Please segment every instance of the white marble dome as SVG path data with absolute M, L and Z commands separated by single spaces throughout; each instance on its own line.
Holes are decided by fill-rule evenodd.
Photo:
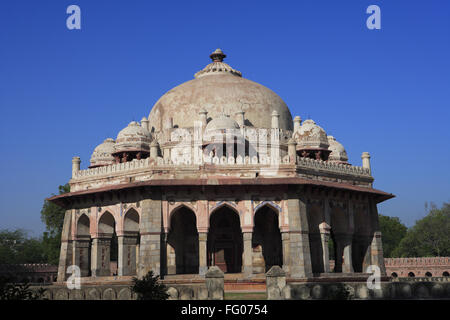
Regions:
M 245 111 L 245 126 L 260 128 L 271 128 L 271 115 L 274 110 L 279 114 L 279 128 L 285 130 L 292 130 L 292 116 L 286 104 L 275 92 L 260 84 L 244 78 L 240 72 L 234 69 L 224 62 L 225 55 L 220 49 L 209 55 L 213 61 L 202 70 L 196 73 L 194 79 L 186 82 L 168 91 L 154 105 L 149 115 L 149 131 L 154 132 L 162 131 L 166 123 L 173 123 L 173 127 L 186 128 L 191 128 L 198 119 L 199 111 L 207 110 L 208 120 L 217 118 L 223 112 L 233 115 L 240 111 Z
M 150 144 L 152 141 L 152 137 L 149 131 L 142 127 L 138 122 L 131 121 L 128 126 L 120 131 L 117 137 L 115 147 L 115 152 L 138 151 L 150 151 Z
M 333 136 L 328 136 L 329 148 L 328 148 L 331 152 L 328 158 L 329 161 L 347 163 L 348 161 L 348 156 L 345 149 L 343 145 L 336 140 Z
M 326 132 L 312 120 L 310 119 L 304 121 L 298 129 L 294 132 L 293 137 L 297 143 L 297 149 L 328 149 L 329 145 Z
M 110 138 L 106 138 L 104 142 L 97 146 L 94 150 L 91 157 L 90 162 L 90 167 L 94 167 L 108 165 L 114 163 L 114 158 L 112 154 L 115 152 L 115 143 L 114 139 Z

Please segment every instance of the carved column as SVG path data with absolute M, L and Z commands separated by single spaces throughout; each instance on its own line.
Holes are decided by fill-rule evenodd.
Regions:
M 136 248 L 138 240 L 136 236 L 118 236 L 118 275 L 121 276 L 136 275 Z
M 253 271 L 253 267 L 252 258 L 253 254 L 252 245 L 252 232 L 244 232 L 243 235 L 243 260 L 242 258 L 243 264 L 243 272 L 246 277 L 250 277 L 252 275 Z
M 90 272 L 90 267 L 91 267 L 89 263 L 90 261 L 90 240 L 88 240 L 84 239 L 84 240 L 79 239 L 73 242 L 74 256 L 73 254 L 74 259 L 74 263 L 72 263 L 80 268 L 80 273 L 81 277 L 85 277 L 89 276 Z
M 207 264 L 207 233 L 203 232 L 199 232 L 199 238 L 198 236 L 199 242 L 199 274 L 203 276 L 204 275 L 205 275 L 208 269 Z
M 167 269 L 167 273 L 168 275 L 172 275 L 176 274 L 176 261 L 175 250 L 170 244 L 167 240 L 166 243 L 166 258 L 167 262 L 166 263 Z
M 110 250 L 111 238 L 92 238 L 91 253 L 91 273 L 93 277 L 106 276 L 110 276 Z
M 297 195 L 291 195 L 288 201 L 288 208 L 290 232 L 289 239 L 290 237 L 290 246 L 289 250 L 290 254 L 290 272 L 292 278 L 297 278 L 312 277 L 312 268 L 309 244 L 308 229 L 309 231 L 306 210 L 306 204 L 301 200 L 297 198 L 293 198 Z
M 338 272 L 349 273 L 353 273 L 352 254 L 352 238 L 353 238 L 351 234 L 336 234 L 335 236 L 337 249 L 336 250 L 337 255 L 335 258 L 335 271 Z
M 381 232 L 379 229 L 378 213 L 376 204 L 372 198 L 370 201 L 370 211 L 372 224 L 374 232 L 373 233 L 373 237 L 371 243 L 371 265 L 377 265 L 380 269 L 382 275 L 386 275 L 386 271 L 385 266 L 383 252 L 381 236 Z
M 72 210 L 66 210 L 64 218 L 63 227 L 61 237 L 61 245 L 59 262 L 58 269 L 57 282 L 61 282 L 65 281 L 68 277 L 66 273 L 67 267 L 72 264 L 72 252 L 73 254 L 72 245 L 72 240 L 70 239 L 71 231 Z
M 328 273 L 330 272 L 329 251 L 329 245 L 330 232 L 331 228 L 326 222 L 322 222 L 319 226 L 321 242 L 322 250 L 322 257 L 323 271 L 324 273 Z
M 161 259 L 161 241 L 162 211 L 161 199 L 152 200 L 154 199 L 141 200 L 141 205 L 142 211 L 141 211 L 140 234 L 141 235 L 140 244 L 138 274 L 139 278 L 145 276 L 151 269 L 155 275 L 160 275 Z
M 289 232 L 283 232 L 281 233 L 282 243 L 282 254 L 283 262 L 282 269 L 287 273 L 291 272 L 290 271 L 290 237 Z

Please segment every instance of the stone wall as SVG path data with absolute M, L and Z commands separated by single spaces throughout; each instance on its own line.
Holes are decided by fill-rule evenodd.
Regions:
M 386 258 L 385 261 L 386 271 L 388 276 L 399 277 L 440 277 L 445 276 L 449 277 L 450 273 L 450 257 L 420 257 L 418 258 Z
M 275 266 L 266 274 L 267 278 L 267 296 L 269 300 L 342 300 L 350 300 L 357 299 L 361 300 L 372 299 L 450 299 L 450 278 L 428 279 L 424 279 L 424 281 L 401 281 L 397 280 L 392 282 L 385 281 L 381 281 L 379 289 L 368 289 L 367 282 L 363 279 L 352 281 L 339 281 L 339 279 L 325 281 L 297 282 L 293 282 L 286 278 L 284 271 L 280 267 Z
M 131 289 L 131 284 L 101 284 L 81 285 L 80 289 L 70 289 L 64 284 L 60 283 L 52 286 L 35 286 L 29 287 L 33 290 L 38 290 L 40 287 L 46 289 L 43 298 L 50 300 L 133 300 L 138 299 L 136 295 Z M 224 274 L 218 267 L 214 266 L 209 268 L 205 275 L 204 281 L 199 281 L 195 282 L 189 281 L 162 281 L 168 287 L 169 300 L 223 300 L 224 296 Z
M 427 278 L 434 277 L 432 278 L 449 277 L 450 275 L 450 257 L 420 257 L 416 258 L 386 258 L 384 259 L 386 271 L 386 275 L 395 278 L 413 278 L 418 277 Z M 330 270 L 334 270 L 335 261 L 330 259 Z

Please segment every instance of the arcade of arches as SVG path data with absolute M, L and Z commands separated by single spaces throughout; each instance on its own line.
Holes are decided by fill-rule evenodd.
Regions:
M 132 276 L 141 274 L 151 269 L 162 275 L 193 274 L 204 275 L 209 267 L 215 265 L 226 273 L 242 273 L 247 276 L 266 273 L 273 265 L 278 265 L 292 275 L 303 277 L 321 276 L 331 272 L 345 273 L 363 273 L 368 265 L 376 263 L 382 256 L 376 230 L 376 218 L 369 202 L 324 200 L 310 198 L 304 202 L 299 200 L 263 201 L 244 200 L 239 202 L 229 201 L 213 201 L 179 202 L 142 200 L 127 208 L 121 204 L 82 210 L 68 210 L 71 222 L 64 228 L 70 228 L 72 236 L 62 243 L 62 257 L 66 252 L 67 265 L 74 264 L 80 267 L 82 277 Z M 141 217 L 155 208 L 138 205 L 150 201 L 159 207 L 160 216 L 155 215 L 151 220 Z M 288 211 L 306 212 L 296 217 Z M 335 258 L 334 268 L 330 269 L 331 258 Z M 333 252 L 329 252 L 329 242 L 333 242 Z M 150 224 L 153 228 L 151 232 L 145 230 Z M 158 232 L 158 223 L 162 228 Z

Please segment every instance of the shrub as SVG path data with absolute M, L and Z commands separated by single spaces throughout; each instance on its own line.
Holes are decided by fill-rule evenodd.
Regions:
M 167 287 L 159 282 L 159 276 L 154 276 L 153 271 L 149 271 L 142 279 L 133 278 L 133 286 L 131 287 L 132 291 L 136 293 L 138 300 L 165 300 L 170 296 L 167 293 Z

